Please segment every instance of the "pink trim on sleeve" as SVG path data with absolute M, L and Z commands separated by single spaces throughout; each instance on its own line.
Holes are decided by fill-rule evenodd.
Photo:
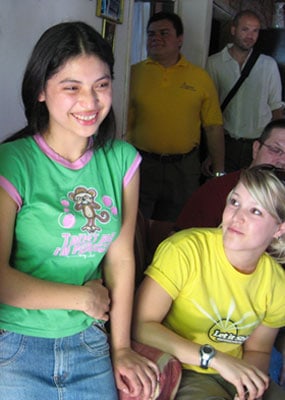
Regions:
M 1 176 L 0 177 L 0 185 L 10 196 L 15 202 L 17 204 L 18 208 L 17 212 L 18 211 L 19 212 L 22 206 L 22 199 L 18 191 L 17 190 L 5 177 Z
M 140 154 L 138 152 L 134 161 L 127 172 L 124 178 L 123 182 L 123 186 L 126 187 L 131 180 L 138 168 L 141 162 L 142 158 Z

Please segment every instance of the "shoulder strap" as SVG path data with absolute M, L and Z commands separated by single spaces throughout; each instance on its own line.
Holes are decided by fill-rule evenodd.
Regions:
M 232 88 L 224 100 L 221 106 L 221 107 L 222 113 L 226 107 L 238 90 L 244 81 L 248 76 L 251 70 L 259 56 L 259 51 L 255 50 L 253 50 L 248 60 L 241 73 L 241 76 Z

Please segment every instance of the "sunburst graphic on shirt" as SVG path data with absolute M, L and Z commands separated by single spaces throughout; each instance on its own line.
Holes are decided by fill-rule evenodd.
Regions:
M 256 316 L 252 311 L 244 313 L 241 319 L 237 321 L 233 321 L 232 316 L 235 310 L 236 306 L 235 302 L 232 298 L 230 301 L 226 317 L 221 315 L 215 301 L 212 299 L 210 299 L 210 304 L 213 311 L 213 316 L 199 304 L 194 300 L 192 298 L 192 302 L 200 312 L 206 316 L 213 324 L 209 330 L 208 335 L 211 340 L 215 342 L 224 342 L 238 344 L 242 344 L 250 335 L 243 335 L 239 333 L 242 329 L 252 328 L 258 325 L 261 322 L 256 320 Z M 252 321 L 252 317 L 254 317 L 254 321 Z

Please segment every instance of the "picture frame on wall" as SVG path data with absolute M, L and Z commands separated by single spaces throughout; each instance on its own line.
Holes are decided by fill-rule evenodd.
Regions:
M 116 27 L 116 23 L 108 20 L 106 19 L 103 20 L 102 35 L 104 39 L 109 43 L 113 50 L 114 52 L 114 43 Z
M 116 23 L 122 23 L 123 21 L 123 14 L 124 0 L 97 0 L 97 4 L 96 15 L 103 18 L 107 19 Z

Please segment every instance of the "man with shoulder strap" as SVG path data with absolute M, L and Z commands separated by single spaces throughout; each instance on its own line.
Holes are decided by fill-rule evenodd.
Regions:
M 282 89 L 280 76 L 277 64 L 273 58 L 260 54 L 253 66 L 248 76 L 243 82 L 223 111 L 225 134 L 225 168 L 227 172 L 235 171 L 250 164 L 252 159 L 252 145 L 254 140 L 259 138 L 263 129 L 270 120 L 283 117 L 281 97 Z M 239 79 L 253 51 L 253 48 L 257 41 L 261 24 L 260 20 L 257 14 L 250 10 L 243 10 L 234 17 L 231 28 L 232 43 L 227 45 L 222 51 L 209 57 L 206 68 L 216 85 L 221 104 L 232 88 Z

